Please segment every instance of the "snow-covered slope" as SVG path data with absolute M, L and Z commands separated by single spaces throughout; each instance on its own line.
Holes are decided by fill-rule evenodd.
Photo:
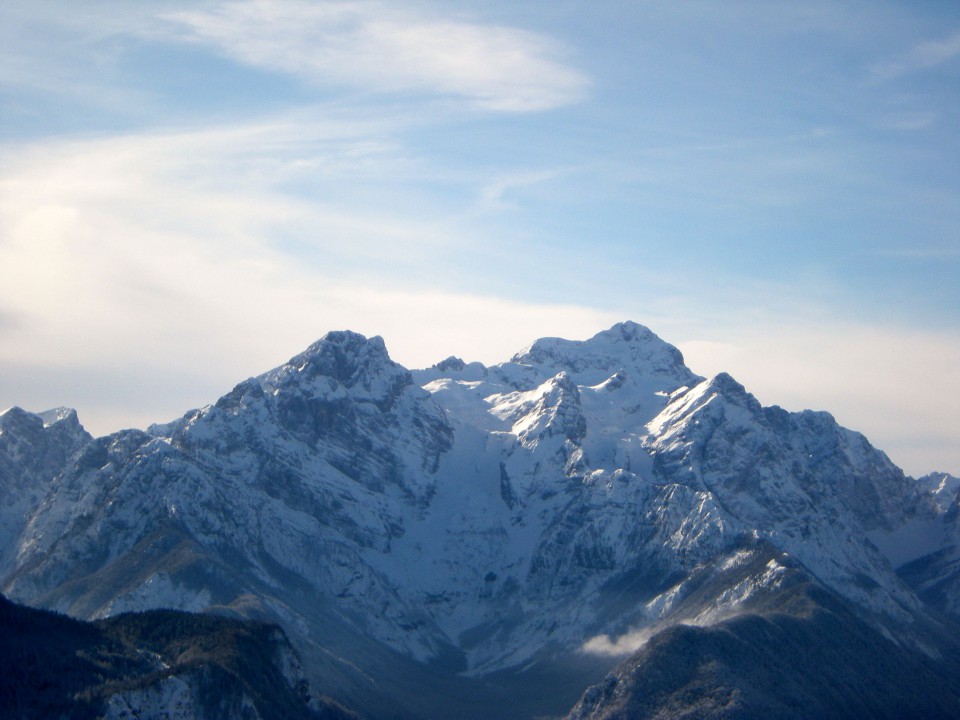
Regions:
M 909 639 L 924 603 L 896 572 L 894 552 L 919 522 L 951 526 L 945 492 L 908 478 L 859 434 L 840 428 L 828 414 L 764 408 L 729 375 L 703 378 L 688 370 L 679 351 L 636 323 L 622 323 L 585 341 L 542 339 L 501 365 L 487 367 L 450 358 L 429 369 L 410 372 L 391 361 L 381 340 L 344 332 L 331 333 L 279 368 L 241 383 L 217 403 L 145 432 L 125 431 L 96 440 L 72 434 L 52 463 L 37 471 L 36 453 L 7 450 L 0 436 L 0 460 L 7 478 L 25 477 L 38 495 L 20 501 L 25 522 L 9 524 L 2 589 L 16 599 L 90 617 L 160 606 L 264 616 L 278 620 L 300 648 L 316 686 L 372 714 L 394 706 L 398 715 L 429 717 L 449 693 L 464 699 L 463 716 L 483 716 L 497 696 L 482 677 L 519 678 L 519 669 L 555 672 L 575 661 L 590 665 L 573 673 L 584 685 L 652 631 L 680 620 L 708 623 L 733 616 L 755 593 L 778 584 L 779 567 L 795 564 L 889 632 Z M 582 687 L 548 693 L 531 681 L 526 692 L 545 698 L 515 705 L 515 715 L 565 711 Z M 783 555 L 775 567 L 746 571 L 768 547 Z M 414 682 L 437 688 L 433 695 L 406 690 Z
M 15 559 L 19 540 L 28 519 L 36 510 L 49 488 L 51 480 L 63 470 L 71 456 L 92 439 L 81 426 L 75 411 L 59 407 L 36 415 L 15 407 L 0 414 L 0 576 L 7 575 Z

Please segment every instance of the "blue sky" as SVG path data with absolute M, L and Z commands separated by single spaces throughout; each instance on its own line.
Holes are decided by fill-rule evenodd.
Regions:
M 332 328 L 382 335 L 395 359 L 413 368 L 453 354 L 490 363 L 503 360 L 540 335 L 585 338 L 621 319 L 636 319 L 681 348 L 696 373 L 731 372 L 766 404 L 831 410 L 843 424 L 862 431 L 909 472 L 960 471 L 960 9 L 956 2 L 278 2 L 6 2 L 0 6 L 0 407 L 73 405 L 96 434 L 166 419 L 213 400 L 237 381 L 280 363 Z

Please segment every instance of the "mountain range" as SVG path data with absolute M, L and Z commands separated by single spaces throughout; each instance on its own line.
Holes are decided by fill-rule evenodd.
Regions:
M 533 718 L 960 716 L 960 480 L 946 473 L 909 478 L 859 433 L 840 427 L 828 413 L 764 407 L 727 373 L 704 379 L 687 368 L 679 351 L 642 326 L 627 321 L 584 341 L 542 338 L 504 363 L 488 367 L 451 357 L 425 370 L 409 371 L 391 360 L 381 339 L 333 331 L 283 365 L 240 383 L 215 403 L 163 424 L 92 438 L 69 408 L 34 414 L 15 407 L 0 415 L 0 590 L 14 601 L 88 620 L 164 608 L 276 623 L 289 638 L 311 687 L 368 719 Z

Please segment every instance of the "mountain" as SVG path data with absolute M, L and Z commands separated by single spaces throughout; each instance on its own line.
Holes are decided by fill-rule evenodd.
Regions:
M 19 539 L 31 517 L 48 491 L 51 480 L 62 471 L 70 458 L 93 439 L 80 425 L 76 412 L 64 407 L 38 414 L 29 413 L 15 407 L 0 415 L 0 567 L 8 567 L 14 562 Z
M 163 607 L 274 621 L 283 627 L 302 658 L 312 686 L 370 718 L 524 718 L 566 714 L 586 690 L 659 633 L 681 626 L 707 630 L 755 613 L 751 602 L 784 591 L 786 575 L 798 574 L 877 637 L 909 653 L 930 653 L 951 669 L 953 624 L 958 618 L 958 518 L 955 484 L 909 478 L 859 434 L 841 427 L 826 413 L 765 408 L 727 373 L 704 379 L 687 368 L 679 351 L 642 326 L 624 322 L 585 341 L 540 339 L 505 363 L 489 367 L 452 358 L 413 373 L 391 361 L 381 339 L 334 331 L 277 369 L 242 382 L 213 404 L 165 424 L 90 439 L 69 410 L 41 416 L 14 409 L 0 416 L 0 489 L 18 509 L 2 516 L 8 539 L 0 566 L 2 589 L 15 600 L 89 619 Z
M 639 718 L 726 718 L 744 720 L 778 718 L 888 718 L 892 720 L 957 717 L 960 676 L 955 671 L 958 659 L 955 649 L 948 657 L 935 657 L 919 649 L 896 644 L 864 620 L 845 603 L 793 568 L 784 576 L 785 582 L 779 591 L 752 598 L 738 615 L 707 626 L 679 623 L 650 638 L 642 648 L 599 683 L 588 689 L 566 720 L 633 720 Z
M 227 717 L 242 717 L 251 720 L 350 720 L 355 717 L 327 700 L 311 700 L 300 664 L 283 631 L 275 625 L 161 610 L 127 614 L 89 624 L 54 613 L 16 605 L 0 595 L 0 716 L 27 720 L 52 717 L 124 719 L 211 720 Z
M 900 577 L 911 586 L 928 607 L 954 618 L 960 617 L 960 478 L 941 472 L 929 474 L 918 479 L 918 485 L 926 490 L 937 509 L 909 519 L 893 534 L 883 539 L 888 554 L 895 559 Z

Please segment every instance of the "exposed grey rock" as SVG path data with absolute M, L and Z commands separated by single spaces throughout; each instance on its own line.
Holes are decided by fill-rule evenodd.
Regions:
M 638 640 L 683 621 L 710 626 L 736 616 L 756 597 L 778 592 L 792 568 L 845 603 L 865 623 L 905 647 L 938 646 L 927 624 L 928 612 L 956 610 L 955 511 L 943 492 L 908 478 L 862 436 L 839 426 L 829 414 L 765 408 L 728 374 L 705 379 L 687 369 L 678 350 L 635 323 L 622 323 L 585 341 L 542 339 L 507 362 L 489 368 L 455 359 L 412 373 L 391 361 L 381 340 L 344 332 L 331 333 L 277 369 L 242 382 L 218 401 L 165 424 L 91 440 L 69 412 L 50 423 L 21 411 L 3 417 L 0 462 L 10 496 L 20 503 L 21 519 L 10 525 L 1 587 L 15 599 L 89 618 L 160 607 L 268 618 L 285 627 L 316 687 L 375 717 L 487 717 L 495 710 L 517 718 L 565 712 L 586 686 L 614 667 Z

